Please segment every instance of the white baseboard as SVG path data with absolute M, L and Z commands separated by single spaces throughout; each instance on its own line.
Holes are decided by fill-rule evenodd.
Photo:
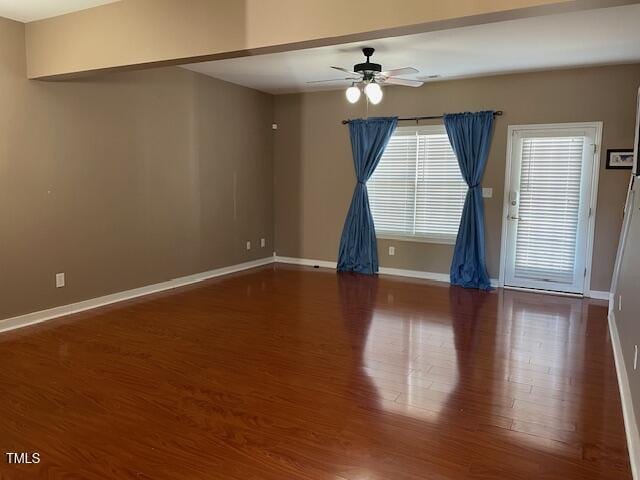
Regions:
M 387 267 L 379 267 L 379 273 L 385 275 L 401 276 L 406 277 L 425 279 L 447 283 L 450 283 L 450 278 L 449 274 L 433 272 L 429 272 L 412 270 L 402 269 Z
M 89 310 L 127 300 L 196 283 L 212 278 L 276 262 L 335 269 L 338 263 L 330 261 L 275 256 L 212 270 L 174 279 L 164 282 L 74 303 L 40 311 L 0 320 L 0 333 L 40 323 L 64 316 Z M 449 283 L 449 275 L 437 273 L 381 267 L 379 272 L 383 274 L 425 279 Z
M 609 300 L 610 298 L 610 292 L 606 291 L 600 291 L 590 290 L 587 296 L 590 298 L 604 300 Z
M 633 406 L 630 387 L 619 335 L 615 319 L 615 313 L 611 311 L 608 317 L 610 335 L 612 344 L 621 399 L 628 448 L 633 478 L 636 480 L 640 480 L 640 437 Z
M 387 267 L 379 267 L 379 273 L 383 275 L 390 275 L 432 280 L 446 283 L 450 283 L 450 276 L 446 273 L 442 273 L 422 271 L 402 269 Z M 337 263 L 331 261 L 300 258 L 275 256 L 275 261 L 281 263 L 309 266 L 315 266 L 334 269 L 337 267 Z M 491 279 L 491 284 L 494 288 L 498 286 L 498 279 Z
M 308 259 L 292 257 L 286 257 L 274 255 L 274 261 L 277 263 L 281 263 L 299 265 L 315 267 L 315 266 L 320 267 L 334 269 L 337 267 L 337 262 L 321 260 Z
M 275 262 L 307 266 L 315 266 L 333 269 L 337 268 L 337 263 L 332 261 L 278 256 L 274 254 L 275 256 L 230 266 L 179 278 L 156 284 L 116 293 L 100 297 L 6 319 L 0 321 L 0 333 L 53 319 L 146 295 L 184 286 L 212 278 L 268 264 Z M 384 267 L 380 267 L 380 274 L 432 280 L 450 284 L 450 274 Z M 592 298 L 609 298 L 609 292 L 591 292 L 599 295 Z M 491 279 L 491 285 L 497 288 L 499 284 L 497 279 Z
M 261 259 L 220 268 L 174 279 L 164 282 L 87 300 L 6 319 L 0 321 L 0 332 L 3 332 L 36 324 L 59 317 L 76 313 L 123 301 L 150 294 L 185 286 L 220 276 L 264 265 L 274 263 L 274 257 L 269 257 Z

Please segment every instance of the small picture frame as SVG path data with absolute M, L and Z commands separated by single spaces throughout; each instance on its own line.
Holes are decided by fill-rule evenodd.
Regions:
M 608 149 L 607 152 L 606 165 L 606 169 L 632 169 L 634 162 L 634 154 L 633 149 Z

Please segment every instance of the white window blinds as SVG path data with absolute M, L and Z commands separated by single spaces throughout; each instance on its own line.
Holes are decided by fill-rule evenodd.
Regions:
M 391 236 L 412 237 L 448 241 L 455 240 L 467 190 L 467 186 L 460 173 L 457 161 L 443 126 L 413 128 L 398 128 L 392 137 L 376 170 L 367 184 L 371 208 L 375 223 L 376 231 L 379 236 Z
M 514 272 L 516 277 L 563 283 L 573 283 L 578 228 L 583 161 L 584 137 L 568 136 L 556 137 L 522 138 L 522 160 L 520 178 L 520 200 L 518 212 L 517 241 Z

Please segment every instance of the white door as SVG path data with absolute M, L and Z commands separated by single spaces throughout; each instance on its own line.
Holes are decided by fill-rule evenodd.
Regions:
M 581 294 L 585 293 L 586 281 L 590 271 L 595 202 L 592 198 L 592 193 L 597 187 L 597 146 L 600 136 L 601 124 L 585 124 L 509 127 L 510 139 L 509 165 L 505 198 L 506 238 L 504 268 L 504 286 L 538 289 Z

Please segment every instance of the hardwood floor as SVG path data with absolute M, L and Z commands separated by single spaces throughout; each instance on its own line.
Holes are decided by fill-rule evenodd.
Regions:
M 0 335 L 0 452 L 39 452 L 39 464 L 11 465 L 0 459 L 1 479 L 243 479 L 328 479 L 377 480 L 501 479 L 552 480 L 631 479 L 619 396 L 604 303 L 502 290 L 486 293 L 396 277 L 367 277 L 277 264 Z

